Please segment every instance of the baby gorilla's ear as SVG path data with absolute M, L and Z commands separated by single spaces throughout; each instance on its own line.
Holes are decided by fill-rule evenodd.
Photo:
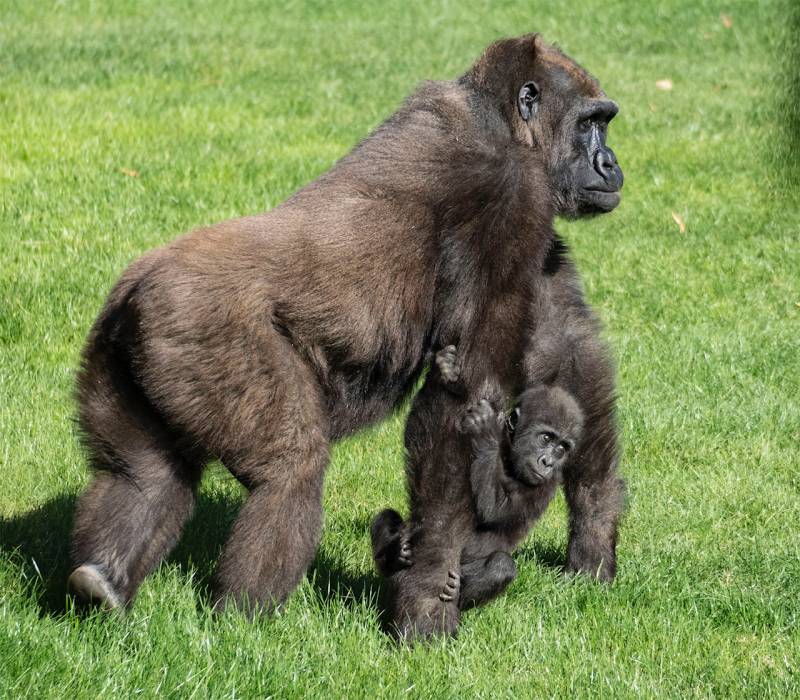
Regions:
M 516 429 L 519 420 L 520 414 L 520 408 L 515 406 L 507 415 L 505 419 L 505 427 L 509 435 L 513 435 Z

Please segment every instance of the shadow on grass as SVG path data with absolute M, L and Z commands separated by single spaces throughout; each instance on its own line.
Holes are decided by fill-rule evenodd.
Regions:
M 375 609 L 382 630 L 387 633 L 390 628 L 390 583 L 372 573 L 356 574 L 345 571 L 337 562 L 319 550 L 308 573 L 308 577 L 323 604 L 334 603 L 350 608 L 367 607 Z
M 526 544 L 515 551 L 515 558 L 518 565 L 537 564 L 546 568 L 554 569 L 563 572 L 566 566 L 566 554 L 563 548 L 547 543 L 538 543 L 536 544 Z
M 76 500 L 75 495 L 62 495 L 25 514 L 0 520 L 0 549 L 11 554 L 10 560 L 18 566 L 43 615 L 62 615 L 68 608 L 66 582 L 70 569 L 69 537 Z M 210 600 L 215 566 L 240 505 L 239 500 L 227 496 L 201 494 L 194 513 L 184 530 L 182 538 L 167 560 L 185 572 L 194 571 L 194 585 L 205 602 Z M 323 604 L 335 604 L 350 607 L 375 607 L 383 631 L 390 631 L 390 607 L 391 585 L 372 573 L 356 574 L 349 572 L 343 564 L 320 549 L 307 575 Z M 546 543 L 524 545 L 514 555 L 520 565 L 528 563 L 563 570 L 566 556 L 562 549 Z
M 69 572 L 69 538 L 76 499 L 75 495 L 61 495 L 26 513 L 13 517 L 0 519 L 0 550 L 11 555 L 11 561 L 20 568 L 24 580 L 28 582 L 31 595 L 35 596 L 43 614 L 60 614 L 66 610 L 66 578 Z
M 66 580 L 70 571 L 69 540 L 76 500 L 76 495 L 61 495 L 24 514 L 0 520 L 0 548 L 19 569 L 31 597 L 35 599 L 43 616 L 64 614 L 68 608 Z M 214 570 L 226 538 L 240 506 L 239 499 L 218 495 L 200 494 L 194 514 L 184 529 L 183 536 L 167 560 L 185 572 L 194 571 L 193 584 L 201 598 L 210 601 Z M 336 602 L 348 606 L 365 605 L 378 606 L 381 621 L 385 620 L 385 587 L 373 574 L 353 575 L 339 562 L 319 551 L 308 574 L 323 604 Z

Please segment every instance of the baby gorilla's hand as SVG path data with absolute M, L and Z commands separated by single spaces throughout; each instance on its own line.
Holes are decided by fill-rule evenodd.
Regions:
M 501 420 L 497 413 L 487 399 L 481 399 L 477 405 L 471 407 L 466 413 L 462 421 L 462 430 L 466 433 L 474 437 L 493 437 L 498 435 L 501 424 Z
M 455 383 L 459 378 L 460 373 L 457 363 L 457 348 L 453 345 L 448 345 L 437 353 L 435 357 L 436 366 L 443 381 L 447 383 Z

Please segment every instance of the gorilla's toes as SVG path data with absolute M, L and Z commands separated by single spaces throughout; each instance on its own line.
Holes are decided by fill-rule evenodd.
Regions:
M 435 360 L 440 373 L 445 382 L 450 383 L 455 383 L 459 378 L 459 369 L 457 363 L 457 351 L 455 345 L 449 345 L 437 353 Z
M 448 571 L 448 576 L 447 581 L 443 589 L 439 594 L 439 599 L 443 602 L 451 602 L 455 599 L 457 602 L 459 596 L 461 583 L 460 582 L 460 575 L 453 571 Z

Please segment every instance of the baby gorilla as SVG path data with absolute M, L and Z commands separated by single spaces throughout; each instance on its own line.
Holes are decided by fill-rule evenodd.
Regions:
M 474 528 L 461 555 L 461 572 L 450 571 L 440 598 L 446 602 L 457 599 L 462 609 L 483 603 L 499 595 L 516 576 L 516 566 L 510 554 L 545 510 L 556 490 L 563 469 L 581 439 L 583 428 L 583 414 L 573 397 L 559 387 L 540 384 L 526 389 L 519 397 L 516 407 L 505 415 L 494 408 L 486 397 L 466 412 L 461 429 L 471 437 L 473 456 L 469 474 L 475 514 Z M 374 558 L 379 571 L 386 576 L 412 565 L 414 533 L 395 510 L 387 509 L 378 514 L 372 524 L 371 532 Z M 453 385 L 458 381 L 456 348 L 449 346 L 436 355 L 436 364 L 442 383 Z

